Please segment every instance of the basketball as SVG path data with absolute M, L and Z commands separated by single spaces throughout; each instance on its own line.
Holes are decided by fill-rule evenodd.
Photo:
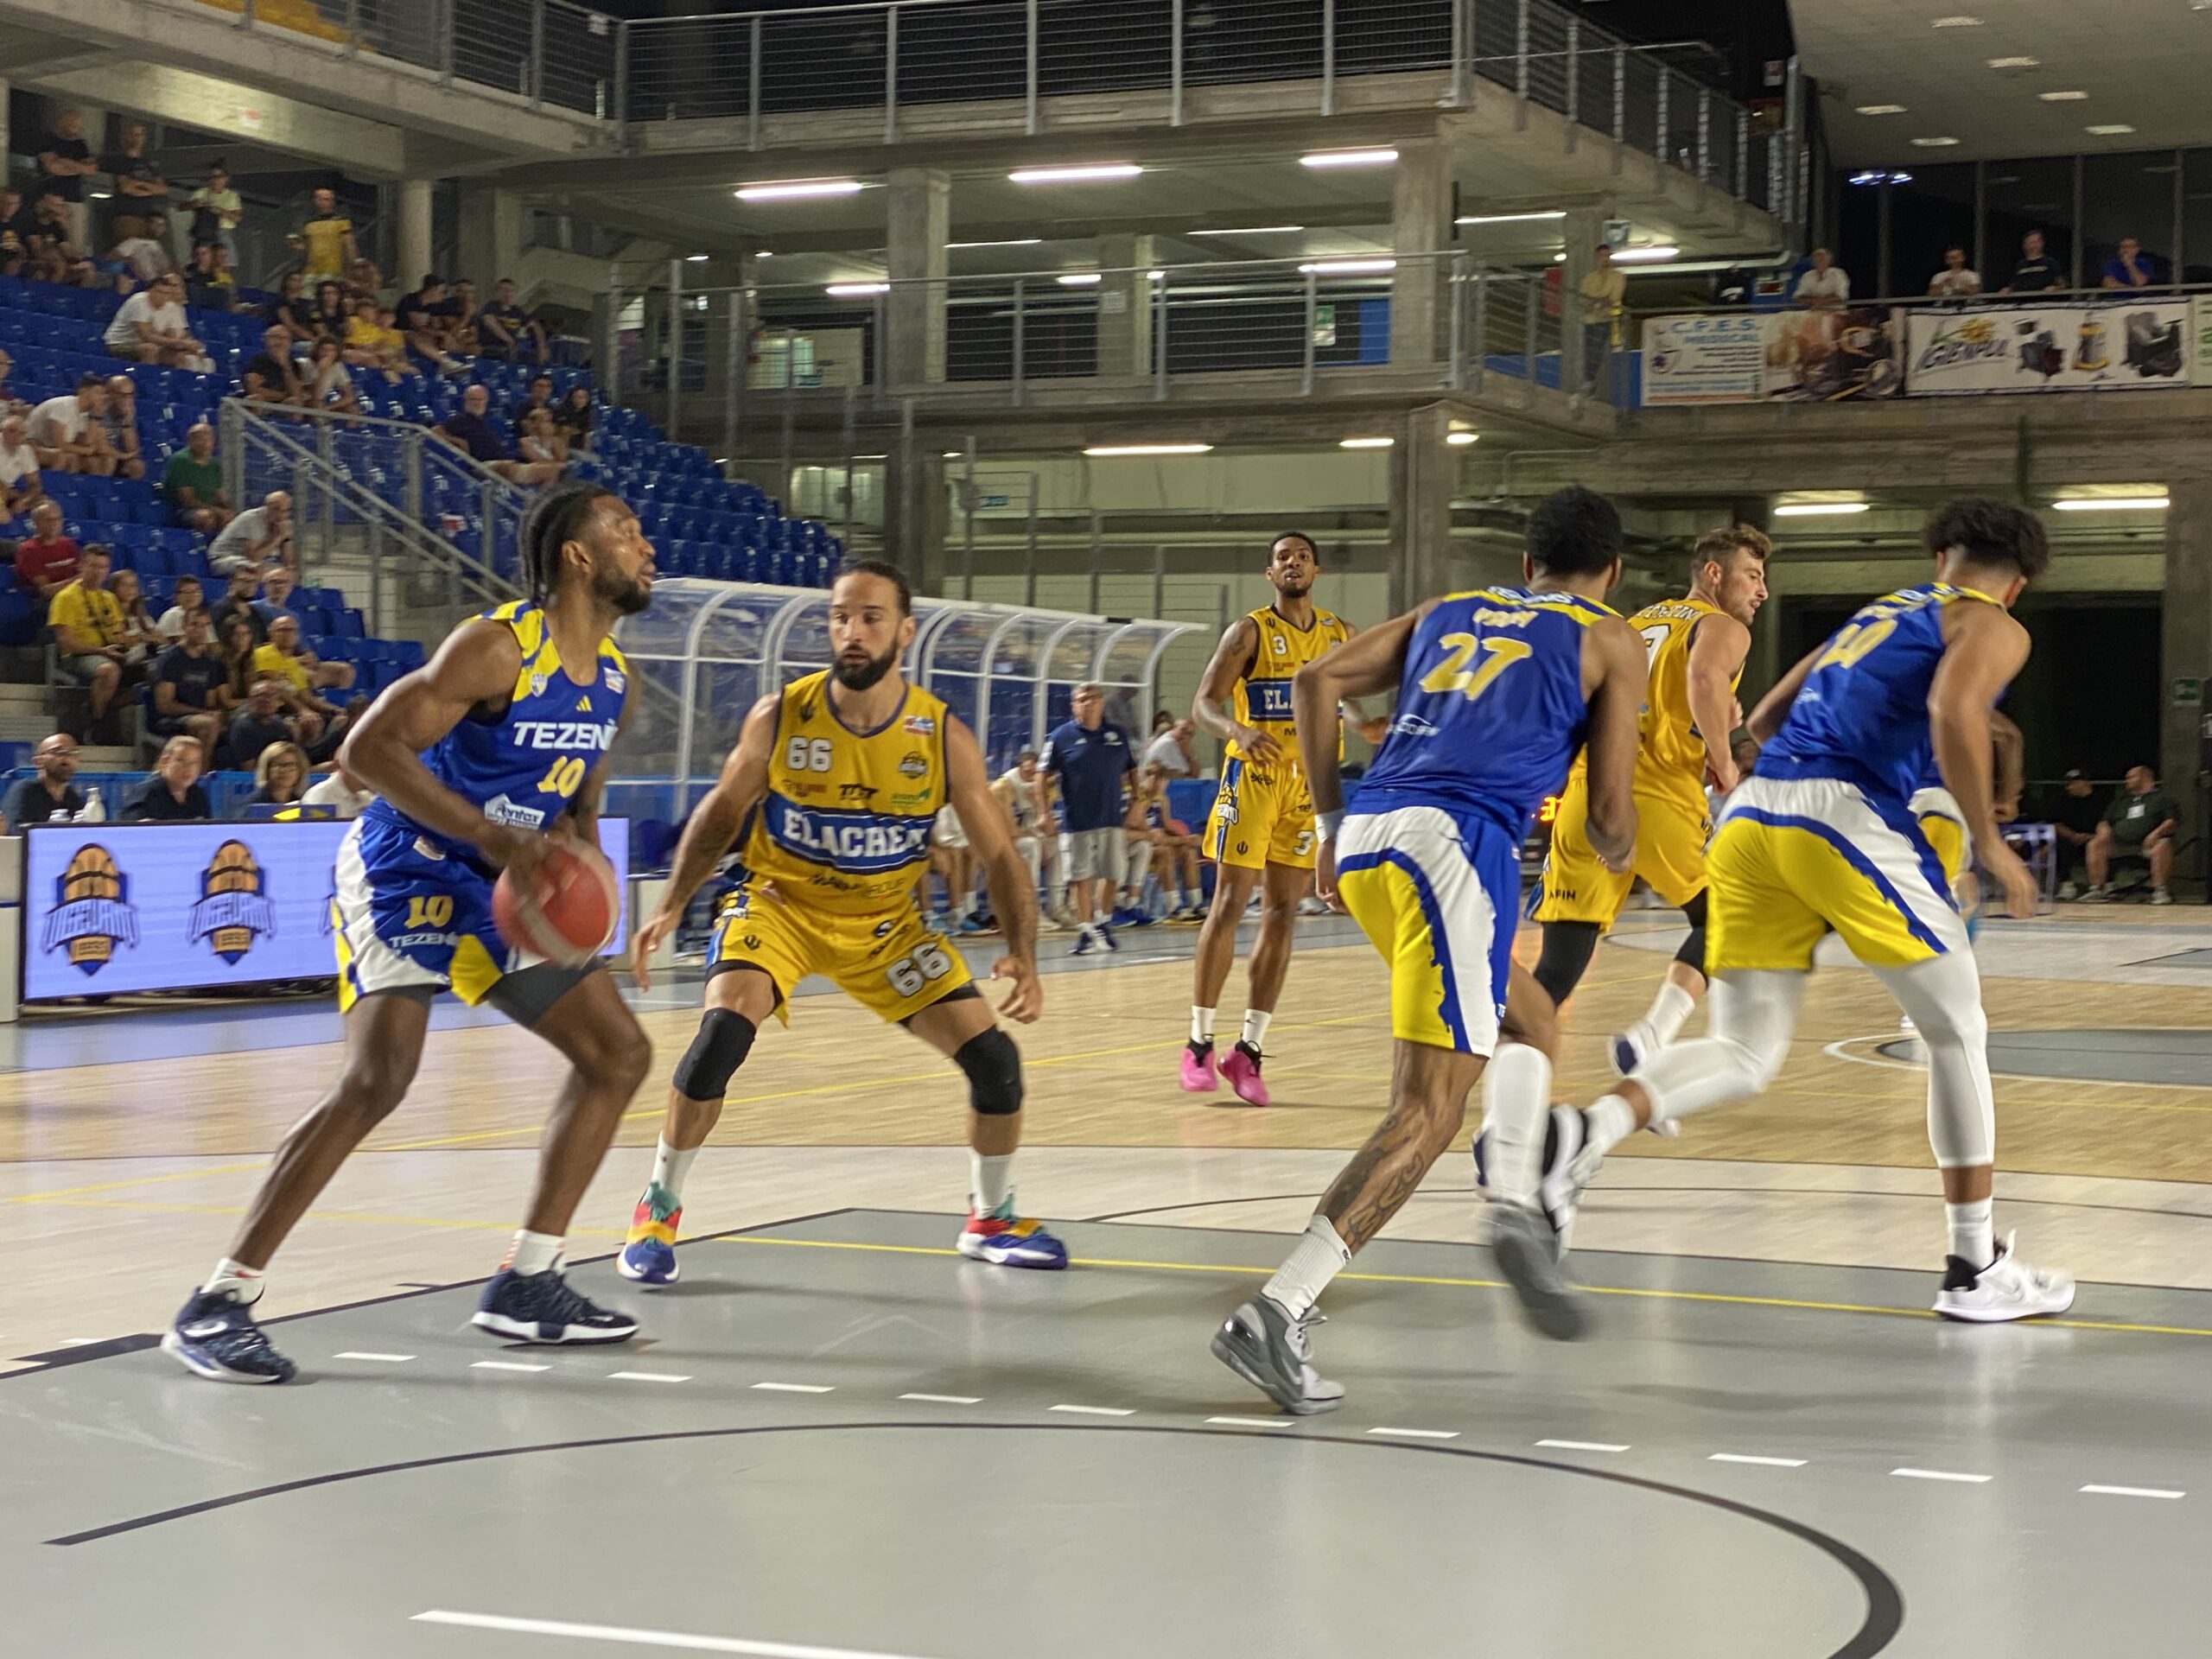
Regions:
M 619 915 L 620 896 L 612 867 L 596 847 L 554 847 L 531 876 L 519 880 L 512 872 L 502 872 L 493 891 L 493 914 L 499 933 L 509 944 L 563 966 L 579 966 L 593 959 L 613 936 Z

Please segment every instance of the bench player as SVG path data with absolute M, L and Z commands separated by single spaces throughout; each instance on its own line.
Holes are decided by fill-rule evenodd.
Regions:
M 1993 799 L 1990 711 L 2029 654 L 2030 638 L 2010 608 L 2050 557 L 2044 527 L 2032 513 L 1994 500 L 1965 497 L 1935 510 L 1925 531 L 1937 579 L 1872 602 L 1788 674 L 1751 714 L 1751 732 L 1764 743 L 1755 772 L 1729 800 L 1707 859 L 1712 881 L 1707 965 L 1714 982 L 1710 1036 L 1664 1048 L 1586 1111 L 1554 1110 L 1540 1182 L 1492 1180 L 1502 1200 L 1540 1207 L 1560 1225 L 1606 1153 L 1630 1132 L 1761 1092 L 1785 1058 L 1815 945 L 1831 928 L 1912 1019 L 1929 1057 L 1928 1128 L 1944 1192 L 1949 1246 L 1935 1311 L 1952 1319 L 1991 1323 L 2063 1312 L 2075 1294 L 2069 1274 L 2028 1267 L 1993 1234 L 1994 1115 L 1979 975 L 1963 918 L 1911 800 L 1931 760 L 1971 831 L 1974 854 L 2016 918 L 2034 914 L 2035 880 L 2002 837 Z M 1543 1135 L 1541 1110 L 1510 1132 Z
M 352 1150 L 405 1096 L 420 1062 L 431 1005 L 441 988 L 493 1007 L 549 1040 L 572 1065 L 548 1122 L 534 1192 L 506 1263 L 486 1287 L 474 1324 L 506 1339 L 550 1343 L 616 1343 L 635 1333 L 634 1319 L 596 1306 L 565 1284 L 562 1236 L 650 1062 L 650 1045 L 607 973 L 543 963 L 505 944 L 493 925 L 491 893 L 500 868 L 526 875 L 561 838 L 593 847 L 608 757 L 628 696 L 628 671 L 608 632 L 617 616 L 642 611 L 650 601 L 653 553 L 632 511 L 604 488 L 569 483 L 542 493 L 520 526 L 519 550 L 532 594 L 462 624 L 426 665 L 399 680 L 363 716 L 340 750 L 341 766 L 377 794 L 340 844 L 333 911 L 346 1053 L 340 1077 L 287 1136 L 227 1255 L 180 1313 L 162 1346 L 201 1376 L 238 1382 L 284 1382 L 296 1373 L 251 1317 L 270 1258 Z
M 741 833 L 742 885 L 726 900 L 709 948 L 704 1014 L 695 1039 L 676 1068 L 651 1180 L 637 1205 L 617 1271 L 649 1289 L 675 1283 L 683 1179 L 721 1114 L 728 1085 L 772 1012 L 789 1022 L 789 998 L 803 977 L 820 973 L 882 1020 L 899 1024 L 953 1060 L 969 1082 L 972 1209 L 957 1243 L 963 1255 L 996 1264 L 1058 1269 L 1067 1262 L 1060 1241 L 1014 1209 L 1011 1165 L 1020 1135 L 1023 1088 L 1019 1054 L 950 940 L 925 924 L 917 902 L 939 808 L 952 805 L 981 863 L 1007 951 L 993 970 L 1014 988 L 1000 1011 L 1018 1022 L 1033 1021 L 1042 1003 L 1034 963 L 1036 892 L 973 734 L 935 696 L 905 680 L 899 665 L 915 632 L 908 583 L 895 566 L 861 560 L 846 565 L 830 593 L 829 628 L 835 664 L 756 702 L 719 779 L 686 826 L 659 908 L 637 931 L 632 960 L 642 988 L 654 950 L 677 930 L 691 895 Z
M 1281 1270 L 1215 1334 L 1212 1351 L 1225 1364 L 1295 1414 L 1333 1409 L 1344 1390 L 1315 1373 L 1306 1331 L 1321 1291 L 1402 1205 L 1459 1131 L 1468 1090 L 1481 1078 L 1492 1116 L 1538 1124 L 1549 1099 L 1554 1006 L 1510 955 L 1520 899 L 1518 848 L 1535 810 L 1587 741 L 1588 842 L 1611 868 L 1626 868 L 1637 835 L 1631 786 L 1646 663 L 1638 639 L 1600 600 L 1619 575 L 1619 518 L 1602 496 L 1573 486 L 1546 499 L 1529 518 L 1523 588 L 1491 588 L 1433 601 L 1363 635 L 1297 672 L 1294 702 L 1322 836 L 1317 878 L 1325 897 L 1336 893 L 1390 966 L 1394 1071 L 1390 1106 L 1382 1123 L 1338 1176 Z M 1332 722 L 1340 698 L 1398 690 L 1397 716 L 1347 816 Z M 1501 1208 L 1493 1218 L 1497 1253 L 1554 1259 L 1550 1236 L 1524 1211 Z M 1523 1295 L 1540 1324 L 1573 1313 L 1557 1290 Z
M 1217 864 L 1217 887 L 1196 946 L 1191 1032 L 1179 1066 L 1180 1086 L 1191 1092 L 1214 1092 L 1224 1075 L 1239 1099 L 1259 1107 L 1270 1103 L 1261 1071 L 1265 1036 L 1287 970 L 1299 905 L 1308 891 L 1315 860 L 1314 817 L 1290 702 L 1293 675 L 1356 632 L 1342 620 L 1314 605 L 1310 594 L 1318 574 L 1318 551 L 1310 537 L 1291 531 L 1272 543 L 1266 573 L 1278 596 L 1271 605 L 1238 620 L 1226 631 L 1202 677 L 1192 711 L 1196 724 L 1226 744 L 1222 780 L 1202 839 L 1201 854 Z M 1247 1007 L 1239 1041 L 1217 1068 L 1214 1048 L 1215 1011 L 1235 957 L 1236 931 L 1255 883 L 1262 888 L 1262 908 L 1249 966 Z M 1388 722 L 1376 719 L 1358 728 L 1370 742 L 1381 741 Z M 1340 743 L 1339 715 L 1325 714 L 1331 743 Z

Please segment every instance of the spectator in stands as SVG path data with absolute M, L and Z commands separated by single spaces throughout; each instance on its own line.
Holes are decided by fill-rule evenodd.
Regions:
M 207 821 L 213 817 L 207 791 L 200 783 L 207 748 L 200 737 L 181 734 L 169 737 L 149 778 L 126 794 L 119 815 L 124 823 Z
M 286 327 L 273 324 L 264 332 L 264 350 L 250 360 L 243 373 L 244 397 L 251 402 L 276 405 L 304 406 L 308 402 L 305 386 L 289 357 L 290 334 Z
M 18 543 L 15 563 L 18 586 L 48 601 L 78 577 L 81 556 L 77 543 L 62 533 L 62 516 L 60 505 L 50 499 L 39 502 L 30 512 L 34 535 Z
M 543 365 L 550 359 L 547 335 L 543 324 L 517 302 L 516 283 L 505 276 L 496 283 L 494 299 L 477 315 L 479 348 L 480 355 L 501 361 L 531 360 Z
M 419 373 L 405 354 L 405 339 L 392 325 L 392 313 L 369 296 L 356 301 L 346 327 L 344 359 L 352 367 L 378 371 L 389 384 L 397 384 L 404 376 Z
M 190 258 L 182 273 L 188 302 L 196 308 L 226 312 L 232 310 L 235 293 L 234 279 L 223 263 L 226 257 L 219 244 L 200 243 L 194 247 Z
M 159 169 L 145 154 L 147 129 L 138 122 L 127 122 L 124 127 L 122 149 L 99 158 L 99 168 L 112 176 L 115 201 L 111 239 L 118 245 L 126 239 L 143 238 L 149 235 L 148 215 L 167 201 L 169 186 Z
M 212 425 L 201 421 L 187 430 L 185 448 L 172 454 L 165 467 L 160 488 L 174 524 L 213 536 L 232 521 L 219 462 L 214 458 L 215 434 Z
M 297 742 L 276 742 L 261 750 L 253 767 L 257 788 L 243 804 L 247 807 L 295 804 L 302 799 L 308 775 L 308 757 Z
M 309 406 L 340 414 L 358 414 L 359 404 L 352 376 L 343 362 L 340 343 L 334 338 L 326 335 L 316 338 L 305 373 L 306 391 Z
M 120 610 L 124 665 L 127 671 L 149 666 L 166 645 L 146 604 L 141 579 L 132 569 L 118 569 L 109 576 L 106 586 Z M 142 683 L 145 674 L 133 673 L 132 677 Z
M 1094 683 L 1077 685 L 1071 697 L 1072 718 L 1052 731 L 1041 760 L 1042 771 L 1059 780 L 1065 827 L 1063 842 L 1070 910 L 1080 931 L 1074 954 L 1086 954 L 1098 943 L 1115 949 L 1110 932 L 1103 929 L 1122 877 L 1123 830 L 1141 825 L 1135 806 L 1123 807 L 1124 779 L 1137 765 L 1128 734 L 1117 725 L 1105 720 L 1103 690 Z
M 256 682 L 251 667 L 252 656 L 258 645 L 251 613 L 231 613 L 214 625 L 218 656 L 223 665 L 226 709 L 241 709 L 250 702 Z
M 517 446 L 521 461 L 527 465 L 541 468 L 550 466 L 557 478 L 565 470 L 569 457 L 568 443 L 555 427 L 550 410 L 539 409 L 525 418 L 524 431 Z
M 1596 386 L 1608 375 L 1616 327 L 1622 312 L 1625 291 L 1625 274 L 1613 265 L 1611 247 L 1601 242 L 1592 249 L 1592 266 L 1578 283 L 1583 346 L 1582 377 L 1585 388 Z
M 105 412 L 107 395 L 104 380 L 95 372 L 80 376 L 74 393 L 47 400 L 32 410 L 29 435 L 43 472 L 110 477 L 116 470 L 116 459 L 99 416 Z
M 190 237 L 195 250 L 202 245 L 220 245 L 235 252 L 233 233 L 243 215 L 243 200 L 231 185 L 230 175 L 226 163 L 219 159 L 209 165 L 205 184 L 186 198 L 183 206 L 191 212 Z
M 31 406 L 15 394 L 8 383 L 13 366 L 12 356 L 3 349 L 0 347 L 0 415 L 19 414 L 28 417 Z
M 378 268 L 365 257 L 355 259 L 348 268 L 344 284 L 345 294 L 349 305 L 363 298 L 381 302 L 384 279 Z
M 0 186 L 0 243 L 10 245 L 9 257 L 17 268 L 6 270 L 7 275 L 19 275 L 21 261 L 35 228 L 32 213 L 21 192 L 12 188 Z
M 118 216 L 118 227 L 136 223 L 143 227 L 137 235 L 124 235 L 119 227 L 111 256 L 124 264 L 141 286 L 149 285 L 177 267 L 168 245 L 168 219 L 164 213 L 154 211 L 136 220 L 127 216 Z
M 2107 289 L 2142 289 L 2150 286 L 2155 278 L 2151 261 L 2142 255 L 2139 239 L 2132 235 L 2120 238 L 2115 257 L 2104 264 L 2101 273 L 2101 287 Z
M 210 367 L 202 344 L 191 334 L 183 305 L 184 286 L 179 275 L 170 272 L 159 276 L 143 291 L 127 297 L 118 309 L 103 338 L 109 354 L 129 361 L 203 372 Z
M 1967 265 L 1967 251 L 1960 245 L 1945 249 L 1943 267 L 1930 279 L 1927 290 L 1929 296 L 1940 297 L 1963 297 L 1979 294 L 1982 290 L 1980 275 Z
M 317 335 L 302 275 L 294 270 L 283 276 L 277 296 L 262 309 L 262 317 L 271 333 L 281 330 L 285 336 L 285 356 L 308 346 Z M 264 334 L 264 349 L 269 336 Z
M 0 523 L 29 514 L 45 497 L 36 455 L 28 441 L 28 422 L 22 416 L 11 413 L 0 419 Z
M 1033 892 L 1042 882 L 1048 889 L 1058 887 L 1058 847 L 1050 828 L 1051 812 L 1044 782 L 1039 772 L 1037 751 L 1027 748 L 1020 753 L 1017 765 L 992 782 L 991 790 L 1007 810 L 1014 828 L 1016 848 L 1029 869 Z M 1042 918 L 1044 924 L 1056 929 L 1061 925 L 1055 918 Z
M 172 602 L 157 620 L 157 628 L 166 644 L 173 646 L 182 639 L 187 631 L 186 620 L 194 612 L 204 608 L 202 584 L 198 577 L 188 575 L 178 578 L 171 594 Z M 213 633 L 211 624 L 209 638 L 212 650 Z
M 346 335 L 349 314 L 341 283 L 326 278 L 316 285 L 314 303 L 309 317 L 316 340 L 327 338 L 343 345 Z
M 2022 256 L 2005 289 L 2000 291 L 2006 294 L 2045 292 L 2066 287 L 2069 276 L 2046 253 L 2044 238 L 2040 231 L 2031 231 L 2023 237 Z
M 1132 847 L 1140 837 L 1149 845 L 1151 866 L 1160 880 L 1163 917 L 1168 920 L 1188 920 L 1204 896 L 1198 856 L 1199 838 L 1185 823 L 1169 813 L 1166 792 L 1167 773 L 1158 762 L 1147 762 L 1141 767 L 1135 786 L 1136 805 L 1144 820 L 1144 828 L 1129 831 Z M 1141 880 L 1133 875 L 1133 885 L 1124 892 L 1125 905 L 1133 911 L 1142 908 Z
M 114 476 L 131 480 L 143 479 L 145 471 L 137 426 L 136 383 L 128 374 L 118 374 L 108 378 L 106 405 L 100 417 L 103 432 L 116 458 Z
M 303 805 L 328 807 L 337 819 L 354 819 L 376 798 L 373 791 L 362 788 L 358 779 L 341 765 L 316 781 L 301 798 Z
M 100 170 L 82 136 L 83 117 L 80 110 L 67 106 L 57 113 L 53 130 L 45 137 L 37 156 L 39 191 L 57 196 L 66 203 L 69 241 L 79 250 L 90 247 L 89 207 L 85 195 L 85 178 Z
M 2082 896 L 2084 902 L 2107 902 L 2113 896 L 2108 880 L 2112 861 L 2117 858 L 2147 861 L 2152 887 L 2151 903 L 2159 906 L 2172 903 L 2168 887 L 2180 817 L 2178 802 L 2159 786 L 2154 768 L 2145 765 L 2131 767 L 2125 775 L 2123 787 L 2110 804 L 2085 852 L 2091 887 Z
M 587 385 L 578 385 L 572 386 L 556 410 L 556 426 L 568 440 L 572 451 L 589 451 L 594 416 L 590 391 Z
M 24 276 L 60 284 L 74 281 L 83 256 L 80 250 L 70 241 L 67 200 L 53 192 L 41 192 L 35 196 L 29 227 L 23 238 L 26 252 Z
M 1802 308 L 1815 310 L 1840 309 L 1850 299 L 1850 283 L 1847 274 L 1834 264 L 1830 250 L 1817 247 L 1812 251 L 1810 267 L 1801 276 L 1794 291 L 1795 302 Z
M 340 281 L 359 254 L 350 218 L 339 208 L 334 189 L 318 187 L 313 193 L 314 214 L 287 241 L 304 253 L 304 275 L 308 284 Z
M 234 662 L 233 691 L 240 702 L 247 696 L 251 682 L 250 671 L 251 653 L 266 639 L 266 626 L 253 600 L 263 574 L 257 565 L 242 562 L 230 572 L 227 588 L 211 609 L 211 622 L 226 662 Z M 234 639 L 234 624 L 243 624 L 246 636 L 242 645 Z
M 244 702 L 232 717 L 227 741 L 229 763 L 235 767 L 254 766 L 272 745 L 294 743 L 296 739 L 296 723 L 285 711 L 285 683 L 278 681 L 259 681 L 250 683 Z
M 313 712 L 326 721 L 340 715 L 340 709 L 313 696 L 321 689 L 350 690 L 355 677 L 351 664 L 323 661 L 304 645 L 300 620 L 289 611 L 275 613 L 268 620 L 268 641 L 256 650 L 252 664 L 257 677 L 285 679 L 295 695 L 292 705 L 297 713 Z
M 2061 881 L 2056 896 L 2062 900 L 2074 900 L 2081 891 L 2074 879 L 2076 866 L 2085 861 L 2087 849 L 2103 818 L 2103 807 L 2096 799 L 2092 784 L 2080 769 L 2069 769 L 2063 776 L 2060 791 L 2041 804 L 2038 816 L 2053 825 Z
M 513 431 L 518 439 L 523 435 L 531 414 L 541 410 L 550 412 L 553 407 L 552 380 L 549 375 L 541 374 L 532 378 L 526 397 L 514 406 L 511 418 Z
M 124 684 L 127 672 L 121 612 L 115 596 L 105 588 L 111 558 L 110 549 L 96 543 L 83 549 L 77 579 L 63 586 L 49 601 L 48 621 L 64 673 L 90 691 L 90 715 L 94 722 L 102 720 Z
M 77 741 L 65 733 L 56 733 L 40 741 L 34 753 L 35 776 L 16 783 L 9 791 L 0 812 L 0 833 L 20 836 L 29 825 L 73 819 L 86 806 L 86 796 L 73 782 L 79 759 Z
M 1187 718 L 1173 720 L 1156 732 L 1141 758 L 1144 766 L 1158 766 L 1169 780 L 1198 777 L 1199 768 L 1191 748 L 1196 729 L 1194 722 Z
M 402 299 L 397 311 L 397 326 L 405 339 L 408 357 L 423 373 L 435 374 L 460 370 L 463 365 L 446 353 L 444 344 L 448 318 L 445 280 L 435 273 L 427 273 L 419 289 Z
M 261 506 L 239 512 L 217 537 L 209 550 L 209 565 L 217 575 L 231 575 L 243 566 L 258 577 L 261 568 L 273 562 L 297 568 L 289 493 L 280 490 L 268 493 Z
M 446 306 L 445 349 L 449 353 L 464 358 L 479 355 L 475 285 L 472 281 L 464 278 L 457 280 Z
M 463 392 L 462 409 L 433 429 L 435 434 L 464 451 L 488 470 L 518 486 L 542 485 L 559 477 L 559 467 L 548 463 L 517 461 L 505 438 L 487 416 L 489 391 L 482 383 L 474 383 Z
M 252 601 L 252 609 L 262 624 L 262 637 L 266 639 L 268 629 L 280 618 L 289 619 L 297 626 L 300 620 L 298 614 L 289 603 L 296 585 L 296 579 L 291 569 L 280 564 L 268 569 L 263 581 L 260 598 Z

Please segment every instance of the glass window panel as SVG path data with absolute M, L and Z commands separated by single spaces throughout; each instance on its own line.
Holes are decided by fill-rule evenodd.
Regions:
M 1897 169 L 1904 181 L 1893 178 L 1891 187 L 1891 265 L 1883 294 L 1910 296 L 1924 293 L 1932 276 L 1943 267 L 1945 251 L 1955 245 L 1964 249 L 1970 266 L 1974 259 L 1974 167 L 1971 162 Z M 1999 286 L 1984 271 L 1984 287 Z
M 2032 231 L 2044 234 L 2046 253 L 2058 263 L 2063 272 L 2069 269 L 2075 245 L 2073 156 L 2063 156 L 1986 162 L 1985 170 L 1986 264 L 1983 270 L 1986 286 L 1993 289 L 2005 284 L 2021 257 L 2024 236 Z
M 2212 283 L 2212 149 L 2196 149 L 2183 153 L 2183 247 L 2179 251 L 2183 280 L 2190 283 Z
M 2118 243 L 2124 236 L 2137 238 L 2154 282 L 2172 281 L 2173 198 L 2177 156 L 2171 150 L 2086 156 L 2083 159 L 2082 280 L 2086 286 L 2098 286 L 2105 264 L 2116 257 Z

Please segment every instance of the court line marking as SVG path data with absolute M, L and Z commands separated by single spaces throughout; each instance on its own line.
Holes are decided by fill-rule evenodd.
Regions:
M 410 1621 L 523 1634 L 566 1637 L 632 1645 L 753 1656 L 757 1659 L 915 1659 L 912 1656 L 871 1651 L 532 1618 L 524 1618 L 444 1610 L 429 1610 L 413 1616 Z
M 821 1395 L 835 1391 L 833 1385 L 818 1385 L 776 1382 L 759 1382 L 750 1386 L 755 1390 L 787 1392 L 811 1395 Z
M 911 1392 L 899 1395 L 899 1399 L 911 1402 L 960 1405 L 975 1405 L 982 1403 L 982 1397 L 953 1395 L 929 1393 Z
M 470 1368 L 505 1372 L 526 1373 L 539 1373 L 551 1369 L 548 1364 L 494 1360 L 480 1360 L 472 1363 Z
M 1721 1452 L 1708 1455 L 1707 1461 L 1750 1465 L 1794 1468 L 1805 1466 L 1807 1459 Z
M 1204 1422 L 1208 1424 L 1272 1430 L 1285 1428 L 1294 1426 L 1295 1418 L 1274 1418 L 1265 1419 L 1229 1415 L 1217 1415 L 1204 1418 Z
M 1063 1403 L 1052 1406 L 1049 1409 L 1054 1412 L 1071 1414 L 1116 1417 L 1127 1417 L 1135 1414 L 1133 1408 L 1108 1408 L 1079 1404 Z
M 2029 1084 L 2072 1084 L 2114 1089 L 2182 1090 L 2202 1095 L 2206 1085 L 2161 1082 L 2064 1077 L 1992 1070 L 1992 1077 Z M 1879 1035 L 1847 1038 L 1825 1045 L 1821 1052 L 1834 1059 L 1878 1068 L 1924 1073 L 1927 1065 L 1894 1059 L 1884 1055 L 1849 1052 L 1852 1045 L 1904 1041 L 1905 1034 L 1901 1030 Z M 2200 1105 L 2141 1103 L 2137 1109 L 2160 1111 L 2203 1111 L 2209 1109 Z M 2095 1109 L 2127 1109 L 2103 1105 Z
M 2082 1493 L 2089 1494 L 2172 1500 L 2181 1499 L 2186 1496 L 2185 1491 L 2168 1489 L 2155 1489 L 2131 1486 L 2092 1484 L 2082 1486 L 2079 1490 Z
M 1388 1427 L 1375 1427 L 1365 1431 L 1371 1435 L 1440 1440 L 1446 1440 L 1459 1438 L 1459 1432 Z
M 346 1351 L 333 1355 L 334 1359 L 391 1363 L 401 1363 L 413 1361 L 418 1356 L 405 1354 L 356 1351 Z
M 631 1380 L 667 1383 L 682 1383 L 692 1380 L 689 1375 L 666 1374 L 630 1370 L 624 1370 L 608 1374 L 609 1380 Z
M 1969 1484 L 1986 1484 L 1993 1478 L 1991 1475 L 1974 1473 L 1923 1469 L 1910 1467 L 1897 1467 L 1889 1471 L 1892 1477 Z
M 1625 1452 L 1632 1448 L 1624 1444 L 1592 1442 L 1575 1440 L 1556 1439 L 1541 1439 L 1533 1444 L 1541 1447 L 1611 1453 Z

